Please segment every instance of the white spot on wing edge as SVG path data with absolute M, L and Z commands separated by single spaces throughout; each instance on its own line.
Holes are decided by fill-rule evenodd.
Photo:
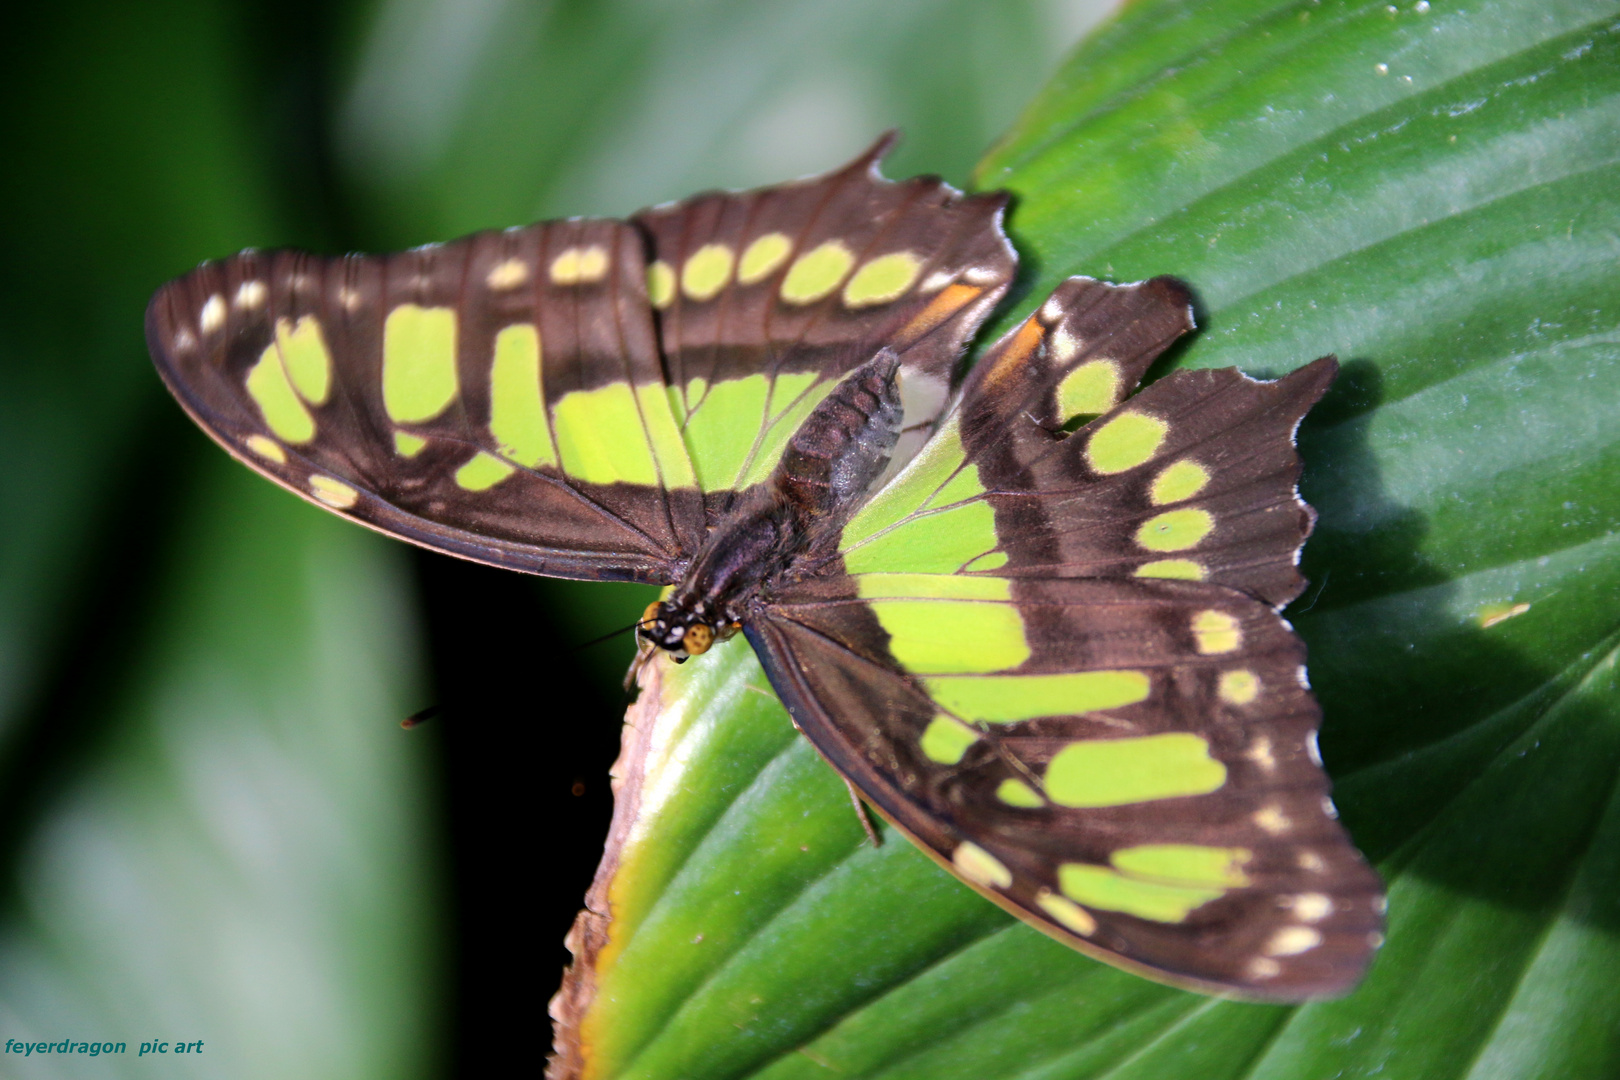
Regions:
M 1258 981 L 1271 979 L 1280 974 L 1281 966 L 1276 960 L 1264 957 L 1257 957 L 1250 962 L 1247 967 L 1247 973 L 1250 978 Z
M 1069 332 L 1067 327 L 1059 326 L 1053 333 L 1050 339 L 1050 348 L 1052 357 L 1061 365 L 1065 365 L 1079 353 L 1082 342 Z M 1104 360 L 1105 364 L 1112 361 Z
M 224 324 L 226 317 L 226 307 L 224 299 L 220 294 L 214 294 L 209 297 L 202 307 L 199 314 L 199 328 L 204 334 L 212 333 L 220 329 Z
M 267 296 L 267 289 L 263 282 L 256 279 L 249 279 L 241 282 L 236 292 L 233 303 L 238 308 L 250 309 L 255 308 L 263 304 Z
M 1292 956 L 1305 952 L 1321 944 L 1322 936 L 1320 932 L 1310 927 L 1298 926 L 1289 926 L 1280 929 L 1274 933 L 1263 950 L 1270 956 Z
M 1320 921 L 1333 913 L 1335 906 L 1331 898 L 1321 893 L 1303 893 L 1284 898 L 1283 903 L 1301 921 L 1314 923 Z
M 528 266 L 519 258 L 509 258 L 494 266 L 486 276 L 486 283 L 489 288 L 496 290 L 505 290 L 515 288 L 527 282 L 529 275 Z
M 1280 835 L 1288 830 L 1292 825 L 1291 821 L 1277 804 L 1269 804 L 1252 815 L 1252 819 L 1256 825 L 1266 832 L 1272 835 Z
M 1276 767 L 1276 761 L 1271 740 L 1266 735 L 1257 735 L 1250 747 L 1244 755 L 1248 759 L 1253 761 L 1263 769 L 1270 771 Z

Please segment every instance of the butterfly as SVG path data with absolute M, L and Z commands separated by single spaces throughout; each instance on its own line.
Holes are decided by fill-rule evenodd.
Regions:
M 873 807 L 958 878 L 1030 924 L 1085 953 L 1173 985 L 1283 1002 L 1345 992 L 1359 980 L 1381 939 L 1383 888 L 1337 821 L 1315 742 L 1320 713 L 1306 683 L 1304 646 L 1277 612 L 1304 589 L 1297 558 L 1315 517 L 1298 496 L 1294 430 L 1337 373 L 1331 356 L 1268 383 L 1232 370 L 1179 370 L 1137 389 L 1151 362 L 1193 326 L 1188 290 L 1170 277 L 1121 286 L 1074 276 L 966 369 L 966 347 L 1013 281 L 1017 256 L 1003 232 L 1004 194 L 963 195 L 937 178 L 883 179 L 888 137 L 839 171 L 755 191 L 703 194 L 619 220 L 556 220 L 382 256 L 244 252 L 164 284 L 147 310 L 147 340 L 162 377 L 187 412 L 232 454 L 291 491 L 377 530 L 449 554 L 535 574 L 670 585 L 638 629 L 645 648 L 684 661 L 734 633 L 745 634 L 798 728 Z

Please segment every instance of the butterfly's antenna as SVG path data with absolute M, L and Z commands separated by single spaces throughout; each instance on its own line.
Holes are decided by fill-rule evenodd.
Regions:
M 627 625 L 599 637 L 575 646 L 569 652 L 577 652 L 589 647 L 605 642 L 629 631 L 637 629 L 652 621 L 644 616 Z
M 442 706 L 438 704 L 433 704 L 414 713 L 402 720 L 400 726 L 407 730 L 414 729 L 429 720 L 439 715 L 442 711 Z

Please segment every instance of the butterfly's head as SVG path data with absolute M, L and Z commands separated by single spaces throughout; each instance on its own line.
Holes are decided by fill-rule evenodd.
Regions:
M 688 657 L 703 654 L 717 641 L 722 641 L 733 635 L 741 627 L 735 623 L 717 626 L 705 618 L 703 613 L 685 609 L 668 602 L 655 602 L 648 605 L 638 626 L 638 636 L 653 645 L 670 653 L 677 662 L 684 662 Z

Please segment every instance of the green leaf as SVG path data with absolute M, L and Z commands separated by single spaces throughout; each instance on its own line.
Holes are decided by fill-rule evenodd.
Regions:
M 1305 565 L 1315 584 L 1290 615 L 1311 647 L 1312 677 L 1327 715 L 1322 747 L 1346 824 L 1390 882 L 1389 941 L 1361 989 L 1342 1000 L 1289 1008 L 1219 1001 L 1164 988 L 1086 960 L 980 902 L 897 836 L 877 850 L 865 845 L 842 784 L 792 731 L 746 646 L 735 643 L 655 679 L 633 719 L 613 848 L 598 883 L 584 937 L 597 991 L 577 998 L 588 1075 L 604 1077 L 1336 1077 L 1608 1077 L 1620 1068 L 1620 802 L 1620 484 L 1620 312 L 1614 284 L 1620 196 L 1620 5 L 1593 2 L 1365 3 L 1141 0 L 1083 47 L 978 170 L 982 187 L 1009 187 L 1028 287 L 1000 324 L 1020 318 L 1070 273 L 1126 280 L 1173 272 L 1194 286 L 1202 330 L 1170 363 L 1278 374 L 1329 351 L 1346 361 L 1342 380 L 1301 430 L 1305 494 L 1322 513 Z

